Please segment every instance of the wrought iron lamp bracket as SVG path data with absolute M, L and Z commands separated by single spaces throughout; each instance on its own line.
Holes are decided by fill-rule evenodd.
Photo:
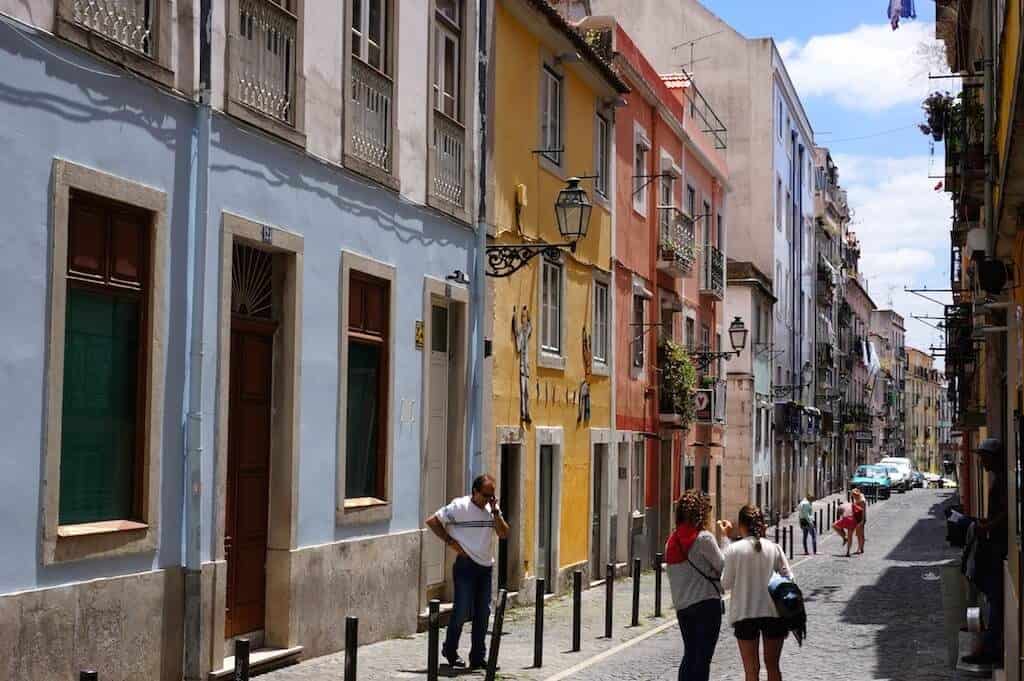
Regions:
M 486 251 L 487 276 L 498 278 L 508 277 L 523 268 L 531 260 L 538 255 L 543 255 L 546 260 L 557 263 L 561 258 L 561 248 L 567 248 L 571 252 L 575 252 L 576 243 L 548 244 L 544 243 L 532 244 L 496 245 L 487 246 Z

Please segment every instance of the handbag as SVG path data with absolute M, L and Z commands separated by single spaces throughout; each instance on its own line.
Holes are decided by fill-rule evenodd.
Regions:
M 807 619 L 803 594 L 797 584 L 790 578 L 782 576 L 778 572 L 774 572 L 768 583 L 768 590 L 780 618 L 784 620 L 789 630 L 793 633 L 800 647 L 806 637 L 806 629 Z M 778 547 L 780 552 L 782 547 Z

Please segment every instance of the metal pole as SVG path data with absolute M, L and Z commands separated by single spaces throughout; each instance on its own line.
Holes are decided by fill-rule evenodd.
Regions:
M 573 574 L 573 610 L 572 633 L 572 652 L 579 652 L 581 648 L 581 609 L 582 587 L 582 580 L 583 574 L 581 570 L 575 570 Z
M 344 676 L 344 681 L 356 681 L 357 677 L 358 624 L 358 617 L 352 616 L 346 616 L 345 637 Z
M 535 617 L 534 628 L 534 648 L 533 665 L 536 669 L 542 667 L 543 659 L 544 614 L 544 598 L 546 591 L 546 582 L 545 578 L 537 578 L 536 583 Z
M 502 588 L 499 592 L 498 600 L 493 623 L 491 644 L 490 648 L 485 677 L 485 681 L 495 681 L 497 666 L 502 635 L 503 623 L 507 600 L 507 590 Z
M 81 670 L 79 677 L 79 681 L 98 681 L 98 673 L 93 670 Z
M 995 46 L 994 21 L 994 8 L 995 0 L 984 0 L 983 5 L 984 27 L 984 91 L 983 114 L 984 138 L 983 142 L 984 162 L 984 210 L 985 226 L 988 237 L 985 250 L 986 256 L 991 257 L 995 254 L 996 240 L 999 234 L 998 227 L 995 223 L 994 188 L 996 173 L 993 145 L 995 121 L 995 95 L 994 72 Z
M 613 599 L 614 595 L 614 564 L 608 563 L 606 567 L 606 581 L 605 585 L 606 589 L 605 626 L 605 638 L 611 638 L 612 634 Z
M 428 681 L 438 681 L 439 654 L 439 618 L 440 602 L 437 598 L 429 601 L 428 636 L 427 677 Z
M 787 538 L 788 532 L 783 526 L 782 531 L 782 547 L 784 554 L 787 549 Z
M 234 653 L 235 652 L 234 658 L 233 681 L 249 681 L 250 655 L 250 640 L 246 638 L 235 639 Z
M 778 524 L 776 524 L 775 529 L 775 535 L 774 540 L 777 545 L 780 541 L 780 528 Z
M 790 562 L 793 560 L 794 550 L 794 528 L 791 524 L 789 527 L 789 552 L 788 554 Z
M 662 553 L 655 553 L 655 617 L 662 617 L 662 566 L 664 557 Z
M 640 583 L 641 563 L 640 558 L 634 558 L 633 562 L 632 579 L 633 592 L 632 593 L 632 607 L 631 626 L 635 627 L 639 625 L 639 611 L 640 589 Z

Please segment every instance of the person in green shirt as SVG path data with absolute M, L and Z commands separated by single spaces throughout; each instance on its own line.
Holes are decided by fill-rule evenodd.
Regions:
M 808 536 L 811 536 L 813 553 L 817 555 L 817 529 L 815 523 L 813 507 L 814 496 L 808 493 L 802 500 L 799 505 L 799 521 L 803 534 L 803 546 L 805 555 L 809 555 L 808 548 Z

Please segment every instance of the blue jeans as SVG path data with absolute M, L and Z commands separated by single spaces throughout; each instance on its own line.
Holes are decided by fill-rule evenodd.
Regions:
M 468 557 L 458 556 L 455 561 L 453 569 L 454 587 L 454 602 L 447 629 L 445 641 L 442 647 L 442 655 L 450 662 L 458 657 L 458 648 L 463 626 L 472 617 L 472 641 L 469 659 L 470 666 L 482 666 L 486 660 L 486 635 L 490 612 L 492 567 L 481 566 Z
M 808 545 L 807 540 L 809 534 L 812 540 L 813 553 L 817 554 L 817 530 L 813 521 L 808 521 L 808 524 L 802 527 L 803 537 L 803 548 L 806 555 L 808 552 Z
M 684 644 L 684 654 L 679 668 L 678 681 L 708 681 L 710 677 L 710 666 L 720 633 L 722 618 L 722 602 L 716 598 L 699 602 L 676 613 Z

